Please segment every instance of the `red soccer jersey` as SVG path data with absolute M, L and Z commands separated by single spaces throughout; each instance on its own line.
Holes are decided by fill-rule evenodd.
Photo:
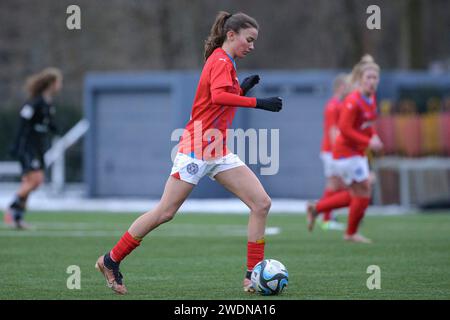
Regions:
M 345 98 L 342 106 L 339 110 L 339 114 L 338 127 L 340 132 L 333 147 L 333 158 L 338 159 L 359 155 L 363 156 L 371 138 L 375 133 L 374 125 L 377 116 L 376 109 L 376 101 L 375 96 L 368 98 L 364 98 L 358 90 L 355 90 Z
M 330 136 L 330 128 L 337 125 L 338 116 L 340 101 L 336 97 L 332 97 L 327 103 L 325 107 L 324 114 L 324 120 L 323 122 L 324 132 L 322 140 L 321 151 L 324 152 L 332 152 L 332 142 Z
M 179 145 L 179 152 L 194 156 L 198 159 L 208 160 L 208 159 L 224 156 L 229 152 L 226 145 L 226 131 L 231 125 L 235 115 L 236 110 L 236 106 L 249 107 L 256 107 L 256 98 L 239 96 L 242 94 L 233 60 L 222 48 L 217 48 L 208 58 L 202 71 L 193 104 L 190 121 L 187 124 Z

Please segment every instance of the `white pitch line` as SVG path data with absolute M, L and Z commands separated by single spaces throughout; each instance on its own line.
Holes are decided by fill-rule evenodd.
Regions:
M 265 231 L 265 234 L 268 235 L 276 235 L 281 233 L 281 228 L 277 227 L 267 227 Z
M 153 237 L 177 237 L 181 236 L 186 237 L 201 237 L 227 236 L 245 236 L 247 233 L 247 228 L 243 226 L 227 225 L 217 225 L 213 226 L 209 225 L 203 225 L 185 224 L 187 225 L 172 226 L 164 230 L 157 230 L 150 235 Z M 118 237 L 122 235 L 124 231 L 110 230 L 94 230 L 90 229 L 86 230 L 63 230 L 70 225 L 73 226 L 73 224 L 56 223 L 54 224 L 63 229 L 45 230 L 39 230 L 39 228 L 23 231 L 19 231 L 8 229 L 0 229 L 0 237 Z M 281 229 L 278 227 L 267 227 L 265 231 L 265 235 L 275 235 L 280 233 Z
M 122 232 L 98 231 L 63 231 L 65 232 L 58 231 L 54 232 L 50 231 L 32 231 L 28 230 L 26 231 L 12 231 L 6 232 L 0 231 L 0 237 L 18 237 L 22 238 L 29 237 L 62 237 L 60 238 L 69 237 L 118 237 L 122 235 Z

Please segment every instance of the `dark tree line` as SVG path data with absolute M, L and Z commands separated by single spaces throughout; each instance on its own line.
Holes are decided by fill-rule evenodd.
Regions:
M 450 56 L 450 1 L 444 0 L 278 0 L 184 0 L 42 0 L 38 1 L 20 0 L 1 0 L 0 8 L 0 108 L 13 105 L 23 100 L 22 85 L 27 75 L 49 65 L 61 67 L 65 75 L 64 103 L 77 106 L 81 105 L 83 77 L 87 72 L 92 71 L 199 69 L 203 62 L 203 42 L 219 9 L 231 12 L 242 11 L 255 17 L 261 25 L 260 37 L 256 43 L 257 49 L 250 58 L 239 63 L 240 69 L 311 69 L 350 68 L 363 53 L 370 52 L 384 69 L 427 69 L 433 61 L 447 61 Z M 70 31 L 66 27 L 66 7 L 75 3 L 81 7 L 82 29 Z M 367 30 L 366 25 L 366 8 L 374 3 L 381 8 L 381 30 Z

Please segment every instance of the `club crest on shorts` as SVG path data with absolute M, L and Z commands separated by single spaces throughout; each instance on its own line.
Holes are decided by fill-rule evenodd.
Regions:
M 355 174 L 358 176 L 362 176 L 363 174 L 363 169 L 360 167 L 359 167 L 355 170 Z
M 187 172 L 192 175 L 198 174 L 197 173 L 199 169 L 197 164 L 192 162 L 193 163 L 190 163 L 187 167 Z

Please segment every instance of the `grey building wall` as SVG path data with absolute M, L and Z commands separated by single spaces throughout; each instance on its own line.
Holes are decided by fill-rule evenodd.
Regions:
M 178 142 L 171 140 L 171 134 L 175 129 L 184 127 L 188 121 L 200 71 L 195 71 L 181 72 L 115 73 L 100 73 L 88 75 L 85 82 L 84 94 L 84 108 L 86 116 L 91 123 L 91 128 L 85 141 L 85 181 L 88 185 L 89 195 L 95 197 L 115 196 L 160 198 L 172 165 L 171 154 Z M 262 163 L 249 164 L 249 143 L 245 147 L 247 157 L 235 150 L 260 179 L 270 196 L 281 198 L 295 198 L 310 199 L 319 197 L 323 191 L 324 182 L 322 166 L 319 156 L 322 133 L 322 121 L 324 105 L 331 95 L 331 84 L 338 71 L 278 72 L 260 70 L 261 82 L 250 94 L 260 97 L 279 96 L 283 97 L 283 110 L 279 113 L 266 112 L 262 110 L 242 108 L 237 111 L 232 128 L 252 129 L 267 129 L 270 142 L 270 129 L 279 129 L 279 169 L 276 175 L 262 175 L 261 170 L 269 166 Z M 422 73 L 383 73 L 379 90 L 379 101 L 385 97 L 398 98 L 399 89 L 420 86 L 441 85 L 450 96 L 450 75 L 432 76 Z M 223 198 L 232 196 L 217 183 L 205 176 L 190 196 L 198 198 L 208 197 Z M 242 80 L 248 72 L 239 72 Z

